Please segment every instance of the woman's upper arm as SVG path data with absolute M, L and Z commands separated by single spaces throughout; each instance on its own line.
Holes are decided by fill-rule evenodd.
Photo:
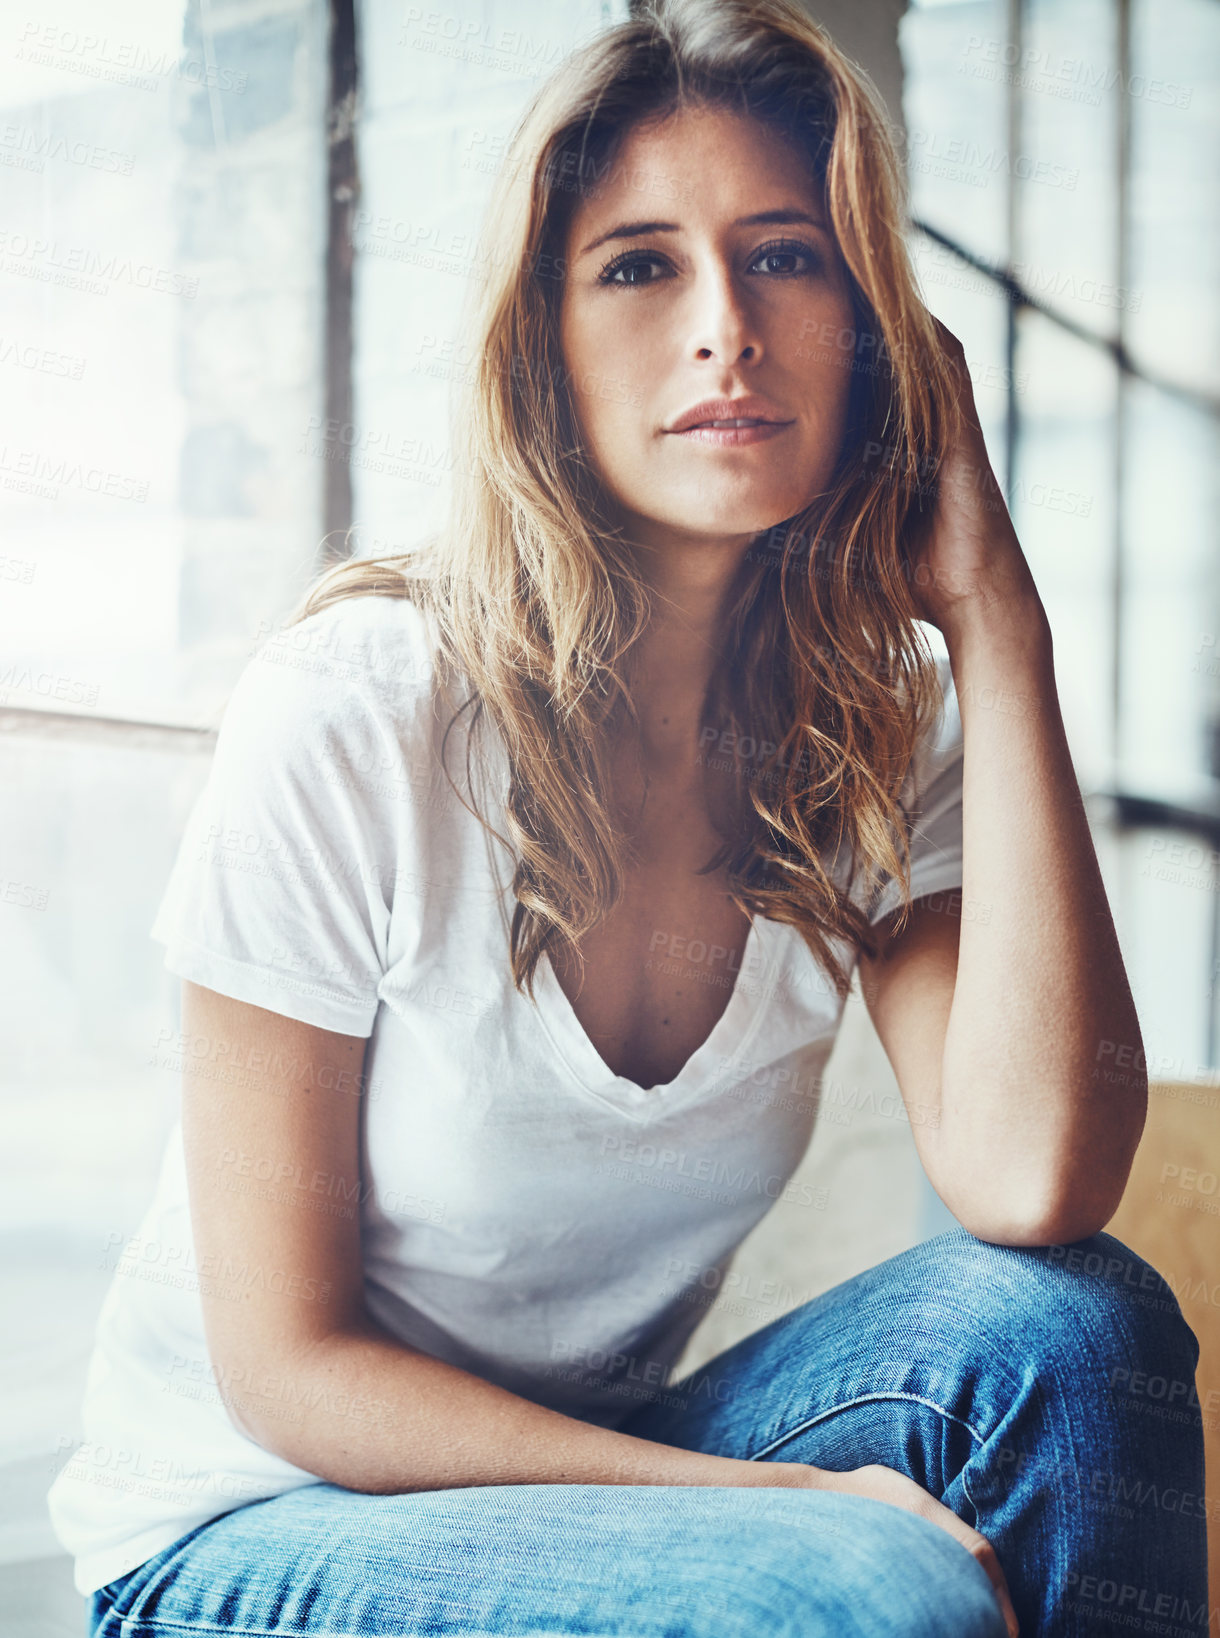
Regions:
M 188 1039 L 207 1048 L 190 1054 L 182 1084 L 182 1125 L 190 1210 L 207 1343 L 223 1398 L 227 1382 L 244 1382 L 260 1370 L 282 1371 L 287 1361 L 336 1331 L 358 1325 L 364 1313 L 360 1223 L 359 1115 L 366 1040 L 312 1026 L 183 981 L 183 1027 Z M 231 1402 L 229 1413 L 244 1431 L 249 1431 Z
M 913 901 L 903 932 L 883 942 L 877 958 L 860 957 L 861 992 L 873 1023 L 895 1073 L 922 1160 L 927 1168 L 933 1135 L 939 1127 L 941 1077 L 946 1035 L 956 980 L 961 914 L 961 893 L 957 891 L 935 893 Z M 888 935 L 897 911 L 878 923 L 883 935 Z
M 859 964 L 862 994 L 893 1069 L 909 1113 L 918 1150 L 927 1170 L 939 1122 L 942 1066 L 950 1012 L 955 990 L 963 904 L 963 800 L 964 744 L 952 669 L 946 660 L 936 664 L 943 700 L 942 709 L 915 750 L 910 777 L 909 872 L 910 910 L 901 932 L 892 932 L 902 904 L 901 883 L 888 878 L 869 918 L 883 936 L 877 958 L 861 956 Z

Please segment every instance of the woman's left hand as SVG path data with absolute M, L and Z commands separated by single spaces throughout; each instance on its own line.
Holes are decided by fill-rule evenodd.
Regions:
M 961 342 L 939 320 L 934 321 L 958 387 L 961 412 L 960 435 L 946 455 L 938 476 L 937 493 L 931 516 L 913 553 L 911 586 L 916 615 L 945 632 L 977 613 L 995 612 L 998 604 L 1013 604 L 1015 613 L 1029 606 L 1040 606 L 1037 590 L 988 457 Z

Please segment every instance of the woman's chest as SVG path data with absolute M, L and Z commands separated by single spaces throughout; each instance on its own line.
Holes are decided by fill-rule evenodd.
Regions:
M 722 873 L 699 877 L 686 849 L 673 847 L 667 860 L 640 868 L 630 875 L 624 897 L 600 924 L 582 937 L 578 957 L 557 945 L 550 958 L 554 974 L 581 1027 L 611 1072 L 646 1089 L 669 1084 L 709 1037 L 728 1006 L 739 974 L 751 924 L 750 919 L 731 899 Z
M 627 1225 L 656 1250 L 713 1217 L 735 1242 L 781 1197 L 809 1141 L 817 1113 L 820 1073 L 831 1042 L 826 1038 L 772 1060 L 768 1050 L 720 1053 L 699 1081 L 648 1094 L 602 1078 L 578 1054 L 554 1012 L 540 1025 L 524 999 L 496 1021 L 465 1017 L 456 1027 L 442 1028 L 435 1016 L 384 1014 L 371 1045 L 372 1074 L 364 1116 L 362 1175 L 366 1181 L 366 1223 L 393 1244 L 404 1234 L 417 1246 L 433 1241 L 472 1275 L 530 1263 L 553 1245 L 582 1279 L 597 1248 L 622 1259 Z
M 707 1040 L 726 1011 L 738 977 L 751 928 L 751 917 L 732 900 L 728 870 L 706 868 L 723 845 L 727 815 L 721 814 L 719 830 L 712 821 L 711 798 L 701 779 L 652 782 L 630 828 L 630 859 L 621 900 L 579 940 L 579 954 L 564 942 L 553 943 L 549 962 L 577 1020 L 610 1071 L 646 1089 L 667 1085 Z
M 445 1077 L 445 1059 L 469 1088 L 520 1083 L 507 1062 L 522 1068 L 542 1056 L 524 1077 L 545 1086 L 557 1072 L 567 1084 L 643 1121 L 711 1090 L 762 1034 L 765 1057 L 780 1057 L 834 1032 L 840 999 L 792 930 L 741 909 L 732 898 L 725 869 L 702 872 L 723 844 L 723 834 L 698 807 L 652 793 L 649 828 L 634 824 L 621 898 L 579 941 L 579 958 L 560 943 L 539 959 L 530 993 L 515 987 L 510 956 L 514 861 L 462 807 L 421 838 L 400 879 L 381 1000 L 414 1037 L 421 1056 L 417 1084 L 433 1086 Z M 484 1111 L 495 1123 L 503 1107 L 498 1095 Z

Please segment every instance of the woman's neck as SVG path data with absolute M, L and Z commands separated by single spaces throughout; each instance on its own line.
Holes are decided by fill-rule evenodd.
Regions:
M 725 655 L 727 605 L 742 553 L 711 542 L 703 550 L 639 551 L 639 566 L 653 595 L 651 623 L 627 656 L 627 677 L 640 723 L 640 753 L 644 773 L 651 779 L 676 780 L 693 779 L 700 760 L 700 733 L 708 688 Z

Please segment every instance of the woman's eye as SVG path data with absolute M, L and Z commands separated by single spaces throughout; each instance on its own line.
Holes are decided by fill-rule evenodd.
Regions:
M 769 277 L 803 276 L 818 271 L 822 265 L 818 254 L 807 245 L 791 241 L 778 241 L 759 247 L 750 266 L 752 270 L 765 263 L 763 270 Z M 605 285 L 624 286 L 638 286 L 659 282 L 657 277 L 647 273 L 646 269 L 660 269 L 663 277 L 666 262 L 651 253 L 635 252 L 622 254 L 605 265 L 598 274 L 598 282 Z
M 641 268 L 650 266 L 657 267 L 662 265 L 658 258 L 651 256 L 637 254 L 630 256 L 624 256 L 610 262 L 598 273 L 599 283 L 624 285 L 622 284 L 638 285 L 657 281 L 651 278 L 644 278 L 633 276 Z M 617 277 L 619 273 L 626 274 L 623 278 Z
M 815 271 L 819 265 L 817 255 L 807 246 L 794 242 L 778 242 L 760 247 L 752 265 L 757 266 L 759 262 L 781 263 L 789 265 L 772 266 L 768 271 L 779 276 L 798 274 Z M 792 266 L 793 260 L 804 265 Z

